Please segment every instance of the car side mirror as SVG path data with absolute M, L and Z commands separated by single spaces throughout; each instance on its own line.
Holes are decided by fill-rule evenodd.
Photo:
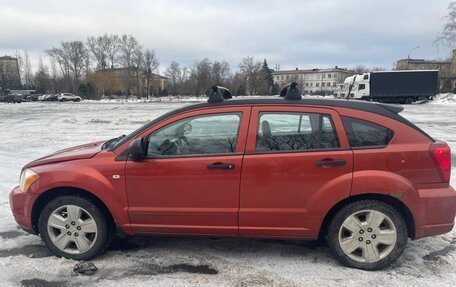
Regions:
M 147 149 L 146 148 L 146 140 L 143 138 L 137 138 L 129 144 L 128 151 L 128 158 L 129 158 L 134 161 L 139 161 L 143 160 L 146 156 Z

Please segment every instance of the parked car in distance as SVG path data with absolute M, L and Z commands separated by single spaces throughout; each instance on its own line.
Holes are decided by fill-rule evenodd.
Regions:
M 57 100 L 61 102 L 71 101 L 75 102 L 79 102 L 83 99 L 82 98 L 73 94 L 69 93 L 60 93 L 58 94 L 57 95 Z
M 290 95 L 295 86 L 290 86 L 284 98 L 251 99 L 222 101 L 219 91 L 215 91 L 209 102 L 180 108 L 157 118 L 127 136 L 122 136 L 103 142 L 91 143 L 66 149 L 29 163 L 21 171 L 20 184 L 10 193 L 10 204 L 17 223 L 24 229 L 40 236 L 48 248 L 57 256 L 79 260 L 86 260 L 105 252 L 116 230 L 126 235 L 187 235 L 255 237 L 310 240 L 325 239 L 334 257 L 346 266 L 368 270 L 382 269 L 396 261 L 403 251 L 408 238 L 415 239 L 449 232 L 453 228 L 456 209 L 456 191 L 450 186 L 451 154 L 449 146 L 444 142 L 436 140 L 400 115 L 403 107 L 377 103 L 328 99 L 301 99 Z
M 22 103 L 24 100 L 24 96 L 21 94 L 14 94 L 10 93 L 1 98 L 1 100 L 7 103 Z
M 49 97 L 53 95 L 50 94 L 44 94 L 38 97 L 38 101 L 44 101 Z
M 40 94 L 31 94 L 27 96 L 26 97 L 26 101 L 38 101 L 38 98 L 42 95 Z

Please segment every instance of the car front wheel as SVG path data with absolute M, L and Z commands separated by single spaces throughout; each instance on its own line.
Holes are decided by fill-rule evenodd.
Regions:
M 379 201 L 371 200 L 365 200 L 352 203 L 342 208 L 334 217 L 329 226 L 326 239 L 329 247 L 336 259 L 346 266 L 367 270 L 377 270 L 385 268 L 397 260 L 403 251 L 407 241 L 407 230 L 405 222 L 399 212 L 391 206 Z
M 42 239 L 46 245 L 56 256 L 79 260 L 86 260 L 95 257 L 104 251 L 108 246 L 111 240 L 111 230 L 106 217 L 100 209 L 91 201 L 85 198 L 77 196 L 61 196 L 51 201 L 45 206 L 40 215 L 39 222 L 39 231 Z

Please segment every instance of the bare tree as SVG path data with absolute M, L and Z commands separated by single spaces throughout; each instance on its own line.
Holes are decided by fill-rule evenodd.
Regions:
M 442 31 L 437 37 L 435 41 L 436 43 L 445 45 L 445 46 L 449 47 L 454 48 L 456 44 L 456 2 L 450 2 L 448 6 L 448 14 L 443 18 L 447 21 L 446 22 L 443 27 Z
M 228 63 L 224 61 L 220 62 L 216 61 L 212 64 L 212 78 L 213 84 L 220 85 L 226 85 L 227 80 L 230 73 L 230 68 Z
M 120 45 L 122 53 L 123 67 L 126 68 L 124 78 L 126 88 L 127 86 L 127 92 L 129 96 L 131 89 L 131 68 L 135 66 L 133 66 L 133 57 L 135 53 L 137 54 L 141 47 L 138 41 L 131 35 L 123 34 L 120 40 Z
M 136 86 L 136 92 L 138 96 L 142 96 L 142 78 L 141 80 L 142 75 L 143 55 L 144 57 L 142 49 L 138 48 L 133 51 L 133 54 L 131 60 L 131 67 L 126 69 L 128 70 L 127 71 L 133 70 L 134 76 L 135 76 Z
M 77 88 L 80 82 L 83 69 L 86 67 L 87 54 L 88 52 L 83 42 L 81 41 L 72 41 L 68 42 L 61 42 L 61 47 L 55 47 L 46 51 L 47 54 L 57 62 L 61 70 L 62 74 L 67 79 L 67 88 L 74 92 Z
M 144 54 L 143 56 L 142 67 L 144 72 L 146 89 L 146 98 L 149 98 L 150 93 L 153 82 L 153 80 L 154 72 L 158 69 L 159 65 L 159 63 L 158 59 L 155 54 L 155 51 L 147 49 Z
M 244 57 L 239 67 L 241 71 L 244 76 L 249 94 L 252 95 L 256 94 L 259 86 L 261 84 L 262 78 L 261 67 L 261 62 L 259 61 L 255 61 L 254 57 L 249 56 L 245 58 Z
M 33 77 L 31 64 L 29 56 L 27 51 L 24 51 L 24 62 L 23 66 L 24 80 L 24 86 L 28 89 L 30 89 L 33 85 Z
M 48 67 L 44 65 L 41 57 L 40 55 L 39 60 L 38 69 L 34 77 L 34 84 L 36 88 L 37 91 L 43 93 L 47 93 L 50 91 L 51 87 L 51 78 L 50 76 Z
M 69 61 L 67 56 L 65 53 L 63 48 L 59 48 L 55 47 L 50 49 L 46 50 L 46 54 L 50 57 L 52 62 L 53 62 L 53 78 L 56 90 L 58 89 L 57 80 L 58 75 L 57 74 L 55 67 L 56 62 L 59 67 L 62 75 L 65 88 L 68 90 L 70 89 L 70 74 Z
M 375 66 L 371 68 L 370 71 L 370 72 L 377 71 L 384 71 L 389 70 L 385 67 Z
M 86 42 L 89 50 L 93 56 L 96 60 L 98 68 L 101 69 L 106 69 L 107 65 L 107 60 L 108 56 L 107 49 L 107 35 L 103 36 L 100 36 L 96 37 L 92 36 L 88 37 Z
M 87 38 L 87 46 L 93 56 L 97 62 L 98 69 L 114 68 L 119 60 L 119 55 L 121 51 L 122 45 L 121 41 L 118 35 L 104 34 L 105 35 L 96 37 L 92 36 Z
M 231 77 L 229 86 L 232 93 L 232 94 L 238 96 L 247 94 L 246 93 L 246 84 L 245 77 L 242 73 L 238 72 Z
M 211 75 L 212 65 L 209 59 L 205 58 L 199 62 L 196 62 L 191 72 L 190 78 L 193 88 L 195 95 L 199 96 L 205 93 L 211 84 Z
M 178 62 L 174 61 L 173 60 L 167 69 L 166 68 L 165 74 L 169 79 L 168 83 L 171 88 L 171 92 L 174 94 L 178 93 L 177 92 L 177 87 L 181 78 L 181 75 L 182 71 Z
M 115 67 L 119 60 L 119 54 L 121 50 L 121 43 L 120 39 L 118 35 L 105 35 L 106 39 L 106 51 L 108 58 L 109 62 L 108 63 L 110 68 L 115 68 Z
M 76 91 L 76 86 L 80 81 L 83 69 L 86 67 L 86 63 L 87 49 L 82 41 L 71 41 L 69 42 L 62 42 L 62 45 L 67 55 L 70 66 L 70 70 L 74 77 L 74 85 L 73 87 Z
M 363 65 L 357 65 L 357 66 L 353 68 L 353 71 L 357 74 L 361 74 L 369 72 L 369 69 Z

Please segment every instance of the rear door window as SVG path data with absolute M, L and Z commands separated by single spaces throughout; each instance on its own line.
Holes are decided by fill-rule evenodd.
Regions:
M 343 115 L 342 119 L 347 136 L 351 147 L 361 148 L 364 147 L 383 147 L 388 145 L 394 136 L 394 132 L 390 129 L 380 125 L 371 122 L 349 117 L 344 117 Z
M 340 146 L 336 131 L 330 116 L 325 114 L 309 113 L 292 113 L 270 112 L 264 112 L 259 115 L 259 124 L 257 133 L 256 150 L 260 152 L 275 151 L 292 151 L 339 148 Z

